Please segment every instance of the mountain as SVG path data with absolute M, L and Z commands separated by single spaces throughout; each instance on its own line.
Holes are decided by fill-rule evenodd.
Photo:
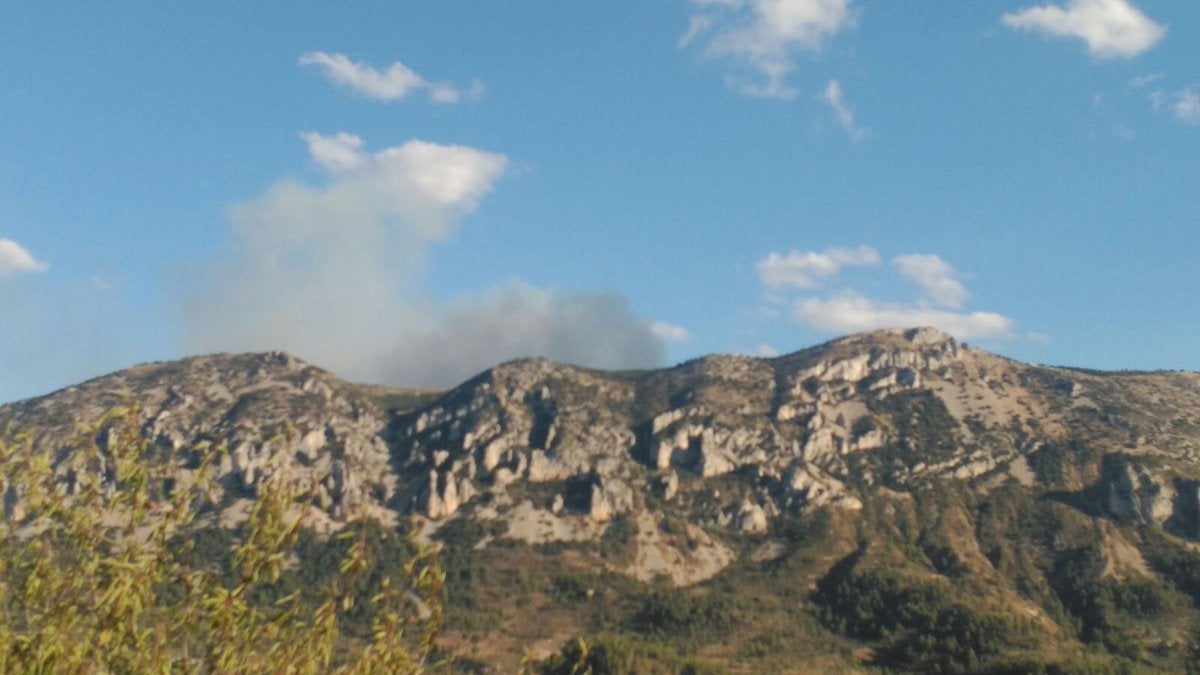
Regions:
M 280 469 L 319 482 L 322 499 L 307 523 L 321 537 L 361 514 L 393 528 L 414 521 L 425 538 L 442 543 L 449 591 L 443 644 L 467 670 L 514 666 L 524 655 L 570 657 L 573 637 L 586 634 L 592 658 L 644 672 L 675 672 L 687 666 L 746 672 L 873 670 L 1013 672 L 1178 672 L 1200 664 L 1200 373 L 1111 373 L 1023 364 L 970 347 L 933 328 L 857 334 L 777 358 L 710 356 L 656 371 L 602 372 L 535 359 L 506 362 L 445 393 L 354 385 L 285 353 L 207 356 L 131 368 L 36 399 L 0 406 L 0 422 L 29 433 L 38 449 L 51 454 L 67 483 L 79 425 L 129 397 L 140 402 L 142 433 L 187 468 L 188 449 L 202 442 L 227 444 L 230 451 L 220 467 L 221 505 L 203 524 L 236 529 L 265 474 Z M 9 517 L 22 511 L 20 494 L 8 486 L 3 504 Z M 281 467 L 266 462 L 281 447 L 288 452 Z

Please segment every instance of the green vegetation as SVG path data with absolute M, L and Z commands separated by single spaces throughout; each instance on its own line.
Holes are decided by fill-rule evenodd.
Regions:
M 353 524 L 324 549 L 331 559 L 300 550 L 302 513 L 313 503 L 315 491 L 277 470 L 261 484 L 245 525 L 229 536 L 212 532 L 197 536 L 197 516 L 213 502 L 214 467 L 222 449 L 198 448 L 196 467 L 186 473 L 141 437 L 138 406 L 132 404 L 113 410 L 83 431 L 79 449 L 65 459 L 72 465 L 55 467 L 49 454 L 35 451 L 30 442 L 6 431 L 0 438 L 0 477 L 10 497 L 10 512 L 0 524 L 0 669 L 9 672 L 415 672 L 429 663 L 441 622 L 443 572 L 430 551 L 404 544 L 405 562 L 397 566 L 372 556 L 384 547 L 385 532 L 362 523 Z M 304 561 L 298 573 L 289 570 L 298 552 Z M 345 630 L 358 622 L 358 638 Z
M 1060 485 L 1065 476 L 1066 462 L 1063 448 L 1057 444 L 1048 443 L 1043 445 L 1037 450 L 1029 455 L 1029 463 L 1038 481 L 1043 485 Z
M 1066 609 L 1074 619 L 1080 637 L 1084 642 L 1101 644 L 1111 653 L 1132 658 L 1139 658 L 1141 649 L 1137 640 L 1132 637 L 1137 629 L 1136 623 L 1159 618 L 1176 603 L 1176 597 L 1167 587 L 1153 580 L 1137 578 L 1122 580 L 1101 577 L 1103 561 L 1095 547 L 1064 553 L 1051 574 L 1051 581 Z
M 865 398 L 869 408 L 875 415 L 890 420 L 892 442 L 872 455 L 870 460 L 878 465 L 884 478 L 889 479 L 893 469 L 909 469 L 920 463 L 935 463 L 952 457 L 958 448 L 955 433 L 959 424 L 939 397 L 929 390 L 922 390 L 896 392 L 882 399 L 870 397 Z
M 407 389 L 395 389 L 372 396 L 372 400 L 383 410 L 398 414 L 424 407 L 438 400 L 445 392 L 439 390 Z
M 951 600 L 948 585 L 914 578 L 907 579 L 879 570 L 857 571 L 860 553 L 842 561 L 820 582 L 813 598 L 822 621 L 832 629 L 859 639 L 882 643 L 874 662 L 882 666 L 927 672 L 959 672 L 977 670 L 985 658 L 1027 645 L 1033 626 L 1009 616 L 980 613 Z
M 1200 608 L 1200 553 L 1173 542 L 1168 536 L 1158 532 L 1147 532 L 1146 558 L 1149 564 L 1192 600 L 1193 604 Z
M 634 633 L 650 636 L 674 636 L 701 643 L 710 641 L 730 629 L 739 619 L 731 598 L 724 594 L 695 595 L 679 589 L 655 590 L 641 598 L 627 625 Z
M 541 675 L 611 675 L 629 673 L 699 675 L 716 671 L 684 657 L 671 649 L 656 642 L 612 636 L 602 636 L 594 638 L 579 637 L 566 643 L 560 653 L 538 665 L 537 672 Z

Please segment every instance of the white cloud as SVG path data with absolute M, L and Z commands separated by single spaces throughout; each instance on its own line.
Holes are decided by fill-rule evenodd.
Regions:
M 476 78 L 467 88 L 457 88 L 446 83 L 435 83 L 431 85 L 429 91 L 430 99 L 436 103 L 448 104 L 455 103 L 465 99 L 470 100 L 477 100 L 482 98 L 485 89 L 483 83 Z
M 989 337 L 1002 337 L 1011 335 L 1014 324 L 1012 320 L 997 313 L 987 312 L 963 313 L 897 303 L 881 303 L 853 293 L 845 293 L 828 299 L 809 298 L 796 301 L 793 309 L 795 320 L 799 323 L 823 330 L 841 333 L 858 332 L 895 327 L 932 326 L 939 328 L 961 339 L 973 339 Z
M 772 358 L 780 355 L 780 352 L 773 346 L 767 343 L 760 343 L 753 352 L 753 355 L 766 358 Z
M 644 367 L 662 364 L 664 341 L 652 331 L 650 322 L 636 315 L 621 296 L 542 290 L 517 282 L 448 304 L 429 297 L 419 287 L 433 245 L 453 233 L 459 219 L 471 212 L 509 168 L 506 156 L 466 146 L 443 145 L 417 140 L 371 152 L 357 135 L 343 133 L 331 136 L 310 132 L 302 135 L 316 164 L 328 173 L 317 185 L 284 178 L 260 196 L 229 208 L 233 236 L 228 254 L 181 272 L 182 346 L 187 352 L 288 350 L 353 380 L 413 385 L 446 386 L 505 359 L 539 355 L 596 367 Z
M 1180 91 L 1172 107 L 1172 111 L 1176 118 L 1190 124 L 1200 124 L 1200 97 L 1195 90 L 1189 87 Z
M 401 100 L 417 90 L 426 90 L 434 103 L 455 103 L 465 98 L 476 99 L 483 95 L 483 84 L 476 80 L 467 88 L 459 88 L 445 82 L 430 82 L 400 62 L 394 62 L 384 70 L 379 70 L 367 64 L 353 61 L 344 54 L 314 51 L 303 54 L 298 61 L 300 66 L 317 66 L 330 81 L 373 99 L 384 101 Z
M 896 327 L 935 326 L 961 338 L 1010 337 L 1016 323 L 999 313 L 980 311 L 961 311 L 969 295 L 954 267 L 935 254 L 902 254 L 892 258 L 892 267 L 899 276 L 915 284 L 920 291 L 912 302 L 882 302 L 866 297 L 849 288 L 823 297 L 781 297 L 777 292 L 783 289 L 813 290 L 824 280 L 833 276 L 845 265 L 877 265 L 881 256 L 871 246 L 861 246 L 855 249 L 831 248 L 823 252 L 793 250 L 786 256 L 772 254 L 760 262 L 758 268 L 760 280 L 766 288 L 776 292 L 768 296 L 772 303 L 790 302 L 791 319 L 797 323 L 824 331 L 839 333 L 857 332 Z
M 657 320 L 650 321 L 650 329 L 653 334 L 657 336 L 665 342 L 683 342 L 690 339 L 690 332 L 684 327 Z
M 48 269 L 49 265 L 34 258 L 26 249 L 16 242 L 5 238 L 0 238 L 0 276 L 25 272 L 42 272 Z
M 757 264 L 760 281 L 769 288 L 778 289 L 787 287 L 808 289 L 817 287 L 822 279 L 835 275 L 845 266 L 868 266 L 877 265 L 880 259 L 878 252 L 870 246 L 861 246 L 852 249 L 848 248 L 832 247 L 821 252 L 792 250 L 786 256 L 773 252 Z
M 896 256 L 893 260 L 893 264 L 903 277 L 917 284 L 922 290 L 925 298 L 934 304 L 960 310 L 968 295 L 964 286 L 957 278 L 957 271 L 949 264 L 936 255 L 930 254 L 904 254 Z
M 860 141 L 868 135 L 869 131 L 857 124 L 854 113 L 845 100 L 840 84 L 836 79 L 831 78 L 821 96 L 821 100 L 828 104 L 833 111 L 838 124 L 844 129 L 853 141 Z
M 1028 8 L 1002 16 L 1002 23 L 1010 28 L 1037 31 L 1051 36 L 1079 38 L 1085 41 L 1091 54 L 1099 58 L 1134 57 L 1150 49 L 1166 34 L 1166 28 L 1150 19 L 1127 0 L 1070 0 L 1064 7 L 1050 4 Z
M 307 142 L 312 158 L 337 178 L 328 191 L 334 193 L 345 191 L 359 197 L 372 196 L 372 205 L 398 215 L 411 208 L 447 208 L 465 212 L 473 211 L 478 200 L 491 189 L 493 183 L 506 169 L 507 157 L 465 146 L 443 145 L 416 140 L 373 153 L 364 152 L 362 139 L 355 135 L 341 132 L 331 137 L 314 132 L 305 132 L 300 135 Z
M 1164 75 L 1160 72 L 1155 72 L 1137 76 L 1131 79 L 1129 83 L 1131 87 L 1139 89 L 1163 79 Z
M 711 32 L 705 48 L 706 56 L 727 59 L 753 72 L 755 76 L 749 79 L 741 75 L 732 75 L 728 80 L 733 86 L 750 95 L 763 97 L 792 98 L 798 92 L 786 82 L 788 76 L 795 68 L 795 54 L 802 51 L 819 52 L 830 37 L 853 23 L 854 17 L 849 0 L 700 0 L 693 3 L 703 8 L 701 12 L 692 16 L 687 30 L 679 41 L 680 47 L 686 47 Z
M 362 147 L 364 141 L 356 135 L 340 132 L 331 137 L 324 136 L 316 132 L 303 132 L 299 135 L 308 145 L 310 155 L 319 165 L 332 172 L 347 171 L 361 166 L 363 159 Z

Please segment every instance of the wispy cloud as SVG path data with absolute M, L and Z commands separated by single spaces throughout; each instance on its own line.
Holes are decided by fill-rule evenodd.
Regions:
M 998 313 L 982 311 L 961 311 L 969 295 L 954 267 L 935 254 L 902 254 L 892 258 L 892 267 L 900 277 L 915 284 L 920 291 L 911 303 L 877 301 L 847 287 L 825 297 L 806 296 L 791 299 L 791 318 L 797 323 L 821 330 L 839 333 L 864 331 L 891 327 L 936 326 L 963 339 L 1011 336 L 1016 322 Z M 861 246 L 855 249 L 833 248 L 823 251 L 793 251 L 786 256 L 772 254 L 759 263 L 759 277 L 764 286 L 775 293 L 784 288 L 811 291 L 833 277 L 846 265 L 877 265 L 881 257 L 873 247 Z
M 1181 90 L 1178 94 L 1172 107 L 1172 111 L 1176 118 L 1184 122 L 1195 125 L 1200 125 L 1200 97 L 1194 89 L 1189 87 Z
M 785 255 L 773 252 L 758 263 L 757 268 L 760 281 L 770 289 L 792 288 L 809 289 L 818 287 L 821 281 L 838 273 L 844 266 L 866 266 L 877 265 L 880 260 L 878 252 L 870 246 L 860 246 L 856 248 L 831 247 L 821 251 L 808 251 L 792 250 Z
M 662 365 L 664 340 L 620 295 L 540 289 L 515 280 L 472 296 L 446 302 L 423 293 L 420 283 L 433 245 L 449 236 L 508 170 L 506 156 L 467 146 L 444 145 L 417 140 L 371 152 L 359 136 L 348 134 L 302 133 L 314 163 L 327 173 L 317 185 L 283 178 L 260 196 L 229 208 L 232 236 L 228 252 L 189 271 L 182 294 L 183 349 L 188 352 L 286 349 L 354 380 L 413 385 L 449 385 L 504 360 L 524 356 L 542 356 L 595 367 L 622 368 Z
M 1085 41 L 1091 54 L 1099 58 L 1131 58 L 1147 51 L 1163 38 L 1167 31 L 1166 27 L 1153 21 L 1127 0 L 1071 0 L 1064 6 L 1050 4 L 1031 7 L 1001 16 L 1002 23 L 1010 28 L 1039 32 L 1050 36 L 1077 38 Z
M 1178 120 L 1185 123 L 1196 125 L 1200 125 L 1200 97 L 1195 88 L 1188 86 L 1173 92 L 1162 89 L 1157 89 L 1149 93 L 1147 97 L 1153 110 L 1157 112 L 1167 111 Z
M 917 284 L 922 290 L 924 299 L 934 304 L 960 310 L 968 295 L 964 286 L 957 278 L 957 270 L 935 254 L 903 254 L 895 257 L 892 262 L 895 267 L 903 277 Z
M 1053 342 L 1052 338 L 1048 335 L 1044 333 L 1036 331 L 1027 331 L 1025 334 L 1025 339 L 1031 343 L 1039 345 L 1048 345 Z
M 1130 86 L 1136 89 L 1140 89 L 1163 79 L 1164 74 L 1160 72 L 1153 72 L 1133 77 L 1129 82 Z
M 691 336 L 690 332 L 687 328 L 677 325 L 657 320 L 650 321 L 650 329 L 653 334 L 657 336 L 665 342 L 684 342 L 689 340 Z
M 688 27 L 684 34 L 678 39 L 677 46 L 682 49 L 687 47 L 698 37 L 710 29 L 714 23 L 714 17 L 705 15 L 694 15 L 690 17 Z
M 10 239 L 0 238 L 0 276 L 19 273 L 33 273 L 42 272 L 48 269 L 49 265 L 34 258 L 30 252 L 18 243 Z
M 690 18 L 688 29 L 679 40 L 680 48 L 703 42 L 705 56 L 716 59 L 723 59 L 735 65 L 735 70 L 726 80 L 745 95 L 792 99 L 798 91 L 786 81 L 795 68 L 795 55 L 799 52 L 819 52 L 830 38 L 854 22 L 855 15 L 850 6 L 850 0 L 693 0 L 699 11 Z
M 752 351 L 753 355 L 766 358 L 771 358 L 781 355 L 778 349 L 768 343 L 761 343 Z
M 822 93 L 821 98 L 832 110 L 838 123 L 846 132 L 853 141 L 859 141 L 869 136 L 869 130 L 861 126 L 857 122 L 853 111 L 845 99 L 840 83 L 835 79 L 831 79 Z
M 362 62 L 353 61 L 344 54 L 313 51 L 302 55 L 297 62 L 302 66 L 314 66 L 320 69 L 330 81 L 373 99 L 384 101 L 402 100 L 415 91 L 426 91 L 431 101 L 445 104 L 458 102 L 464 99 L 477 99 L 483 95 L 483 84 L 477 80 L 465 87 L 458 87 L 445 82 L 431 82 L 397 60 L 381 71 Z

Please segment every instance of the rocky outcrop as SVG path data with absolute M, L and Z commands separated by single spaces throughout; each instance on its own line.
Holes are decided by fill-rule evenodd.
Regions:
M 769 524 L 767 513 L 762 507 L 749 500 L 744 500 L 739 508 L 736 518 L 736 530 L 744 534 L 762 534 L 768 530 Z
M 862 502 L 845 484 L 813 465 L 805 463 L 796 465 L 791 468 L 785 483 L 788 490 L 799 498 L 802 505 L 815 508 L 830 505 L 854 511 L 862 509 Z
M 440 471 L 449 473 L 456 484 L 467 481 L 479 487 L 473 494 L 494 493 L 518 480 L 539 483 L 555 482 L 599 472 L 607 479 L 618 479 L 623 459 L 629 455 L 636 438 L 622 414 L 633 398 L 632 388 L 594 373 L 541 360 L 529 360 L 503 365 L 464 385 L 433 406 L 403 420 L 396 434 L 400 460 L 404 467 L 448 466 Z M 454 508 L 423 512 L 432 519 L 452 515 L 464 501 L 459 499 Z M 595 514 L 603 515 L 608 507 L 602 505 L 608 492 L 598 496 Z M 629 501 L 617 494 L 617 502 Z
M 1121 522 L 1145 525 L 1162 526 L 1176 516 L 1176 507 L 1179 496 L 1174 483 L 1175 478 L 1170 472 L 1150 468 L 1125 454 L 1112 454 L 1104 459 L 1100 482 L 1097 486 L 1103 509 L 1111 516 Z

